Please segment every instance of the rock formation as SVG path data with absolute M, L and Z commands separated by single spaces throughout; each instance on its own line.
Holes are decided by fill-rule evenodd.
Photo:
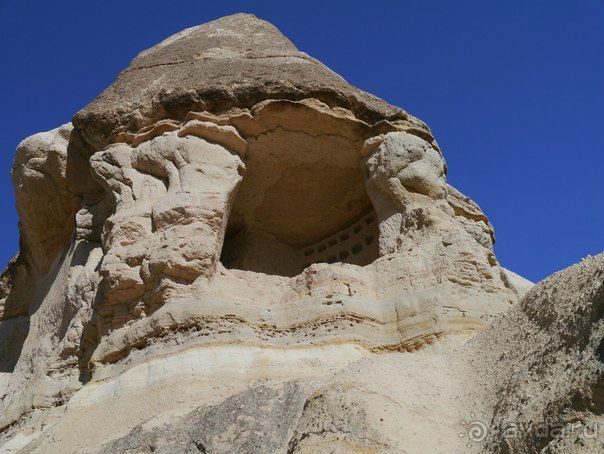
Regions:
M 490 413 L 493 430 L 481 445 L 500 452 L 525 452 L 546 446 L 526 435 L 506 445 L 500 433 L 511 418 L 553 418 L 570 408 L 585 422 L 601 417 L 602 360 L 588 355 L 602 336 L 602 256 L 535 287 L 517 304 L 532 284 L 500 266 L 493 252 L 494 230 L 479 206 L 446 182 L 447 166 L 429 127 L 410 114 L 354 87 L 319 62 L 300 51 L 271 24 L 242 13 L 182 31 L 136 57 L 109 88 L 73 117 L 73 123 L 30 137 L 19 145 L 12 174 L 20 219 L 21 249 L 0 278 L 0 444 L 6 452 L 450 452 L 450 445 L 464 450 L 464 411 L 475 408 Z M 581 370 L 572 382 L 563 383 L 562 370 L 574 365 Z M 526 394 L 539 391 L 545 394 L 524 413 Z M 509 312 L 484 333 L 465 343 L 504 312 Z M 552 438 L 545 445 L 562 450 L 567 447 Z M 517 375 L 515 368 L 535 370 L 534 375 Z M 558 355 L 546 366 L 541 361 L 552 351 Z M 567 292 L 569 300 L 560 299 L 556 292 Z M 530 350 L 522 343 L 531 335 Z

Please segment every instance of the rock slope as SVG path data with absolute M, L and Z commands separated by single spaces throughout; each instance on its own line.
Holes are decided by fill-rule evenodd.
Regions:
M 493 452 L 604 452 L 604 254 L 589 258 L 540 282 L 525 296 L 521 302 L 486 331 L 472 339 L 466 347 L 479 395 L 484 408 L 481 413 L 488 415 L 489 432 L 485 438 L 485 446 Z
M 482 377 L 481 361 L 498 369 L 500 361 L 462 344 L 512 307 L 515 315 L 537 296 L 531 291 L 520 306 L 515 305 L 532 284 L 500 266 L 493 252 L 494 230 L 479 206 L 446 182 L 447 165 L 429 128 L 408 113 L 354 87 L 320 63 L 300 51 L 272 25 L 250 15 L 238 14 L 183 31 L 138 55 L 107 90 L 74 116 L 73 123 L 30 137 L 19 145 L 12 173 L 20 218 L 21 250 L 0 277 L 0 448 L 7 452 L 437 452 L 449 445 L 464 450 L 466 440 L 459 437 L 467 401 L 489 412 L 500 389 Z M 509 315 L 474 342 L 490 343 L 495 329 L 506 331 L 495 335 L 519 343 L 521 322 Z M 492 426 L 502 428 L 523 400 L 520 394 L 499 405 Z M 537 445 L 528 438 L 503 446 L 495 432 L 486 442 L 489 449 L 523 449 Z M 576 385 L 589 388 L 597 373 L 596 365 L 568 356 L 587 374 Z M 597 318 L 580 313 L 585 327 L 596 326 Z M 534 346 L 536 359 L 550 338 L 543 337 Z M 524 368 L 526 358 L 510 356 L 510 361 Z M 592 293 L 584 294 L 583 305 L 593 301 Z M 502 361 L 504 375 L 513 366 Z

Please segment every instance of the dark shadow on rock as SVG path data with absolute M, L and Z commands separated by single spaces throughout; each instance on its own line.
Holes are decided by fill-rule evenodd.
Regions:
M 0 373 L 12 373 L 21 354 L 22 349 L 29 330 L 29 317 L 25 316 L 21 316 L 0 321 Z

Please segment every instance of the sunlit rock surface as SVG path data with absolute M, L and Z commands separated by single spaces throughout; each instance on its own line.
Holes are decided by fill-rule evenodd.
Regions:
M 494 230 L 479 206 L 447 183 L 445 158 L 427 126 L 408 113 L 354 87 L 319 62 L 301 52 L 271 24 L 242 13 L 188 29 L 139 54 L 110 87 L 75 116 L 72 123 L 25 139 L 17 150 L 13 173 L 21 233 L 21 250 L 0 277 L 0 448 L 8 452 L 443 452 L 465 448 L 463 413 L 492 389 L 465 376 L 481 376 L 481 355 L 464 343 L 517 303 L 533 284 L 500 266 L 493 252 Z M 471 342 L 495 343 L 488 350 L 505 348 L 493 339 L 493 328 Z M 518 325 L 499 321 L 507 336 L 521 336 Z M 577 313 L 588 328 L 601 319 Z M 489 449 L 504 449 L 493 434 Z M 536 299 L 530 292 L 521 308 Z

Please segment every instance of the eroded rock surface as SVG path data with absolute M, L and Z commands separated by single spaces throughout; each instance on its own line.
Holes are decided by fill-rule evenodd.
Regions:
M 429 128 L 406 112 L 356 88 L 293 45 L 270 24 L 249 15 L 235 15 L 183 31 L 139 55 L 104 92 L 63 127 L 27 138 L 18 148 L 13 172 L 21 232 L 21 250 L 0 278 L 0 443 L 6 452 L 423 452 L 438 452 L 445 446 L 462 449 L 464 405 L 486 387 L 468 388 L 462 376 L 469 359 L 456 348 L 518 302 L 532 284 L 500 266 L 493 252 L 494 230 L 479 206 L 446 182 L 447 165 Z M 419 419 L 424 429 L 410 430 Z
M 483 408 L 479 410 L 487 419 L 490 426 L 483 447 L 494 452 L 602 452 L 604 448 L 604 328 L 604 253 L 587 259 L 542 281 L 526 294 L 522 301 L 486 331 L 470 341 L 466 347 L 471 360 L 471 366 Z
M 491 452 L 499 453 L 566 452 L 593 453 L 604 450 L 602 431 L 604 404 L 602 397 L 604 372 L 603 350 L 604 257 L 602 253 L 554 275 L 533 288 L 522 301 L 485 331 L 460 348 L 443 342 L 414 353 L 393 353 L 364 358 L 322 379 L 304 379 L 266 386 L 260 383 L 215 405 L 200 408 L 171 420 L 151 419 L 117 440 L 102 447 L 99 452 L 166 452 L 195 446 L 208 452 L 228 452 L 233 445 L 246 452 L 273 452 L 304 453 L 327 452 Z M 270 429 L 258 428 L 259 421 L 270 422 Z

